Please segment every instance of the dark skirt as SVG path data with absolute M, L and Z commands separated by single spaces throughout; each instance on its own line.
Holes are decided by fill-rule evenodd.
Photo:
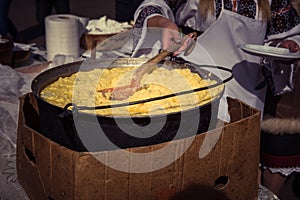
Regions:
M 277 168 L 281 168 L 300 167 L 300 134 L 286 135 L 275 135 L 267 133 L 262 131 L 261 134 L 261 145 L 260 158 L 262 166 Z

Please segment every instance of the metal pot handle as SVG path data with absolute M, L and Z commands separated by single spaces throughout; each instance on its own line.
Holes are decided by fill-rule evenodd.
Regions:
M 74 117 L 76 117 L 78 112 L 77 107 L 76 105 L 71 103 L 72 104 L 68 104 L 64 107 L 64 111 L 58 115 L 60 119 L 66 134 L 67 134 L 71 141 L 72 145 L 72 147 L 76 147 L 78 151 L 86 151 L 86 149 L 81 141 L 81 140 L 76 130 L 76 128 L 74 122 Z M 74 108 L 71 110 L 67 109 L 71 106 Z

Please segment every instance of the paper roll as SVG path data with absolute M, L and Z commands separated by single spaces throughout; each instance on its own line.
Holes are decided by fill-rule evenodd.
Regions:
M 46 40 L 47 58 L 49 62 L 58 54 L 62 54 L 62 55 L 78 57 L 80 54 L 80 39 L 81 33 L 80 35 L 81 22 L 79 17 L 72 15 L 51 15 L 46 17 L 45 22 Z

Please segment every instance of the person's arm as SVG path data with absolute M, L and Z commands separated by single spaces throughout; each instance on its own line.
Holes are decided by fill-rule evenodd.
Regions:
M 161 40 L 162 44 L 162 49 L 167 49 L 174 43 L 180 43 L 182 38 L 179 29 L 179 27 L 171 20 L 161 15 L 155 15 L 153 16 L 148 18 L 147 23 L 147 27 L 152 28 L 161 28 L 162 32 Z M 181 48 L 180 48 L 172 54 L 175 56 L 179 54 L 185 50 L 190 43 L 191 40 L 188 40 L 184 43 L 183 44 Z M 191 39 L 193 39 L 192 37 L 191 35 Z
M 142 37 L 142 33 L 147 26 L 145 26 L 145 22 L 147 22 L 148 18 L 152 16 L 159 15 L 163 15 L 162 9 L 156 6 L 148 5 L 149 6 L 140 7 L 136 10 L 135 15 L 133 31 L 133 45 L 135 49 L 137 45 L 140 41 Z M 143 3 L 142 4 L 143 6 Z
M 179 33 L 179 29 L 174 19 L 170 5 L 163 1 L 156 1 L 158 0 L 152 2 L 148 1 L 144 4 L 145 2 L 138 8 L 135 14 L 135 23 L 133 31 L 134 37 L 134 47 L 137 47 L 139 42 L 146 38 L 140 39 L 146 35 L 146 29 L 157 28 L 161 28 L 162 32 L 161 41 L 163 49 L 167 49 L 173 42 L 178 42 L 181 38 L 181 34 Z M 183 51 L 183 47 L 181 50 L 173 54 L 176 55 Z M 148 37 L 149 35 L 145 36 Z
M 165 17 L 161 16 L 154 16 L 150 18 L 149 17 L 147 24 L 148 27 L 152 27 L 161 28 L 162 30 L 162 47 L 163 49 L 167 49 L 172 43 L 173 42 L 179 42 L 181 41 L 181 37 L 180 35 L 178 26 L 172 21 Z

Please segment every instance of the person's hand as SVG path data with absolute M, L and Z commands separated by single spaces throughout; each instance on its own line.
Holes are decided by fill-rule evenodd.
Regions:
M 281 42 L 279 46 L 280 47 L 290 49 L 288 50 L 292 53 L 296 53 L 294 52 L 300 51 L 300 47 L 299 46 L 295 41 L 291 40 L 285 40 Z
M 165 50 L 175 43 L 180 43 L 182 39 L 181 34 L 177 25 L 172 21 L 162 16 L 154 16 L 149 19 L 148 22 L 147 26 L 149 27 L 153 27 L 162 28 L 162 39 L 161 37 L 162 43 L 162 48 Z M 191 35 L 190 39 L 186 40 L 178 50 L 173 53 L 173 56 L 176 56 L 181 53 L 185 51 L 190 44 L 193 39 Z
M 299 51 L 300 51 L 300 47 L 299 46 L 295 41 L 287 39 L 288 40 L 283 40 L 277 39 L 279 40 L 273 40 L 270 44 L 270 46 L 275 46 L 283 48 L 285 48 L 289 49 L 290 54 L 291 53 L 295 53 Z M 296 59 L 299 61 L 300 59 Z
M 300 47 L 299 46 L 295 41 L 291 40 L 275 40 L 269 45 L 272 46 L 277 46 L 283 48 L 288 48 L 291 53 L 295 53 L 299 51 L 300 51 Z M 295 65 L 300 67 L 300 59 L 293 59 L 295 60 L 287 61 L 278 61 L 278 60 L 275 62 L 280 62 L 288 65 L 292 64 L 296 64 Z
M 300 51 L 300 47 L 299 46 L 295 41 L 291 40 L 284 40 L 284 42 L 283 40 L 279 46 L 280 47 L 290 49 L 288 50 L 292 53 L 295 53 L 299 51 Z M 292 62 L 298 67 L 300 67 L 300 59 L 297 59 Z

